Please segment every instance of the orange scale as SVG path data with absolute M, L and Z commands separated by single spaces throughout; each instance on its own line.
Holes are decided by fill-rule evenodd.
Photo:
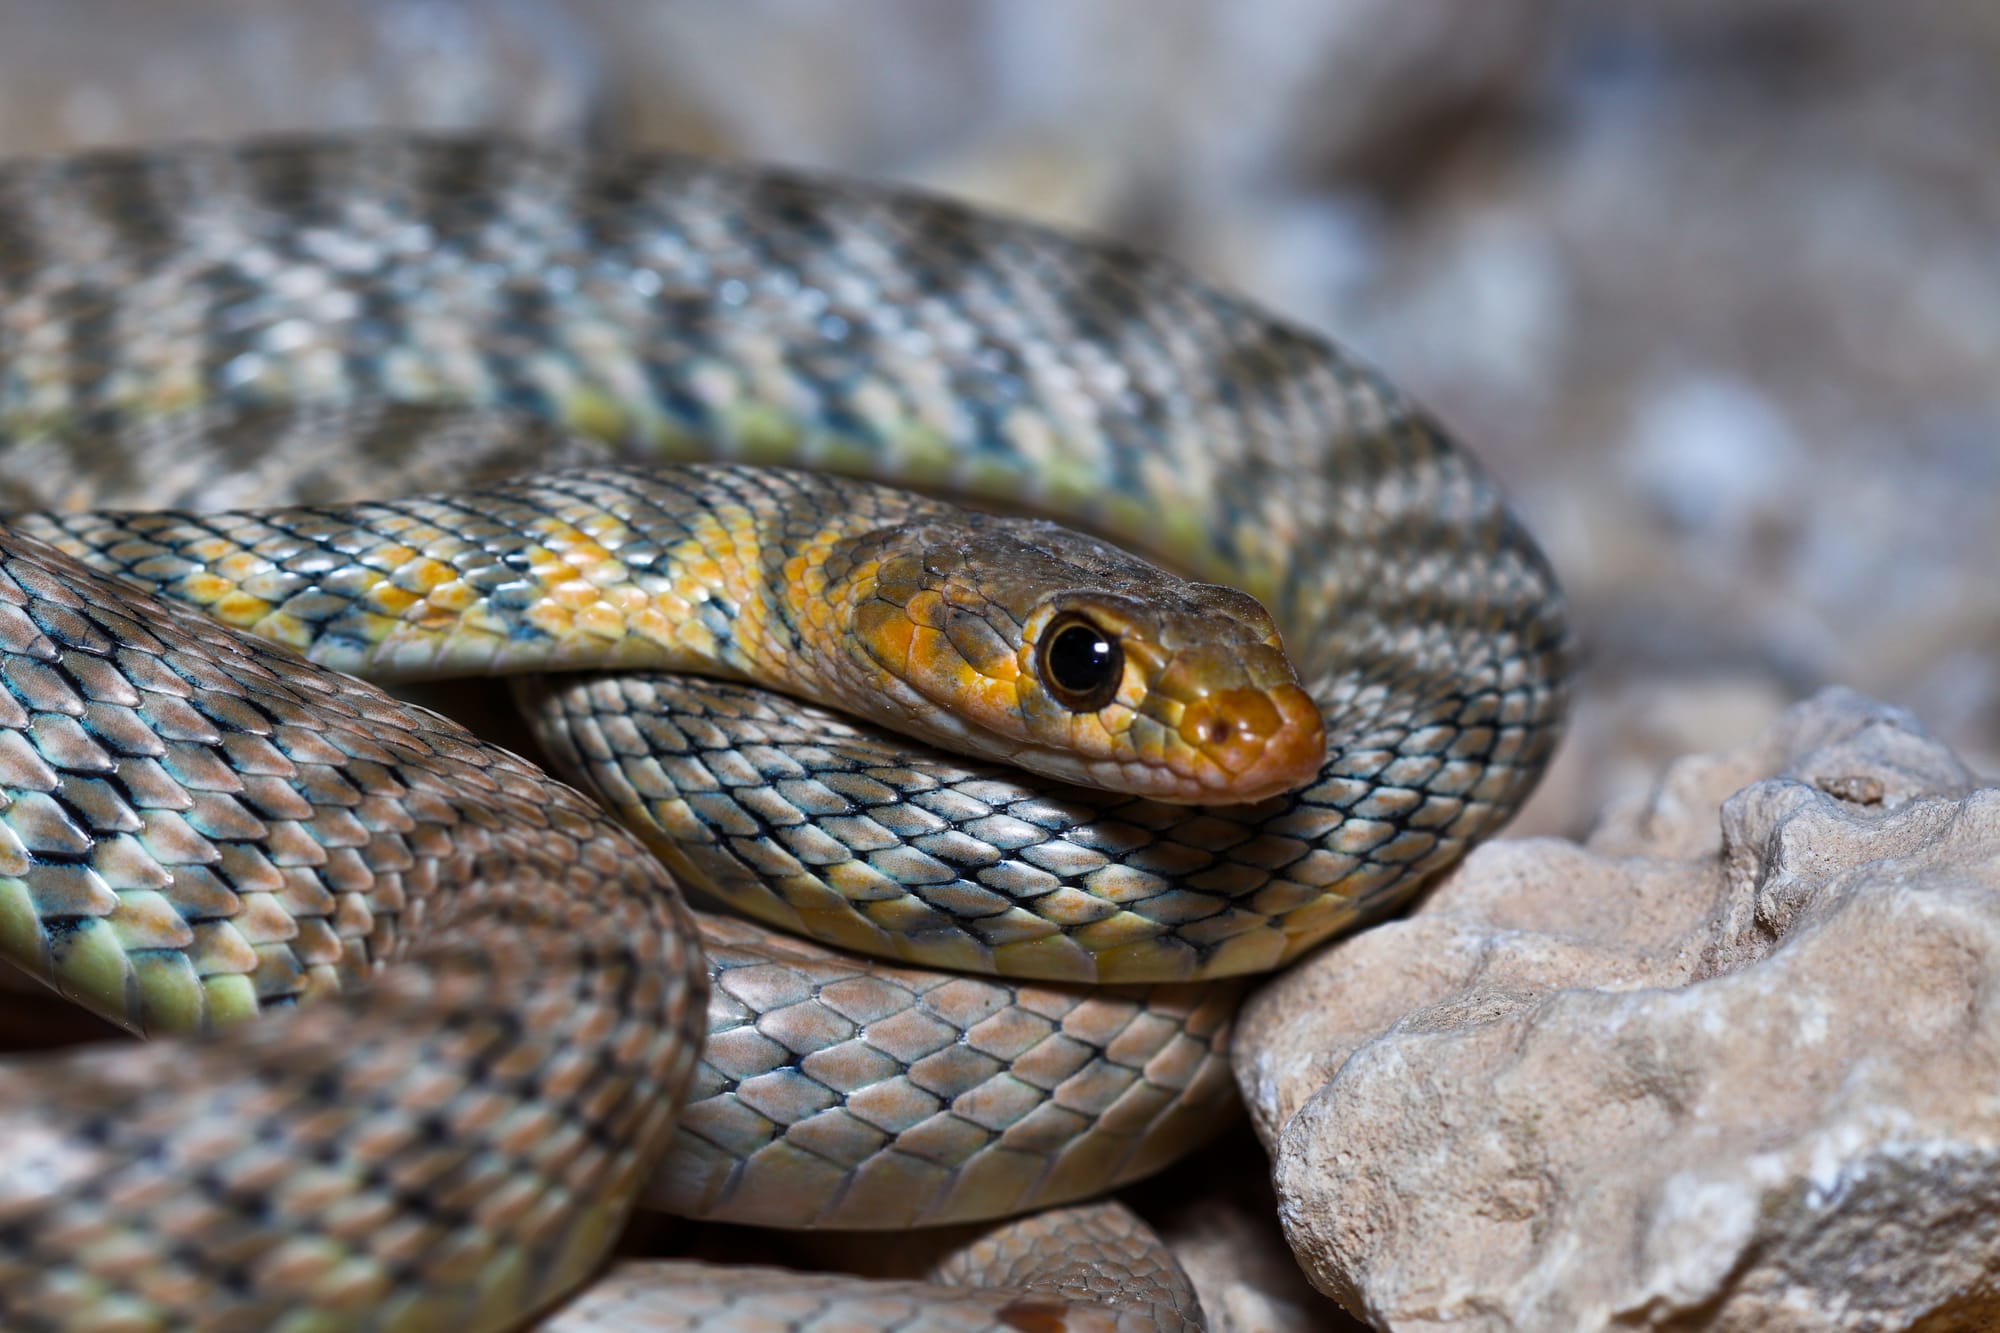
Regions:
M 537 602 L 523 613 L 522 618 L 526 623 L 553 637 L 561 637 L 570 634 L 574 630 L 575 618 L 573 611 L 552 601 L 546 599 Z
M 612 553 L 594 542 L 584 540 L 566 546 L 562 552 L 562 561 L 574 569 L 584 569 L 613 560 Z
M 575 623 L 582 631 L 596 637 L 613 640 L 623 638 L 626 632 L 626 619 L 619 612 L 601 601 L 597 601 L 578 612 Z
M 312 627 L 297 617 L 283 611 L 274 611 L 254 623 L 250 629 L 259 637 L 302 652 L 310 646 L 314 636 Z
M 187 575 L 180 582 L 179 591 L 182 596 L 198 605 L 208 606 L 235 591 L 234 585 L 230 581 L 204 571 Z
M 631 576 L 630 571 L 621 561 L 611 558 L 604 558 L 579 569 L 580 575 L 597 588 L 606 589 L 629 583 Z
M 479 601 L 480 595 L 473 587 L 462 579 L 453 579 L 430 589 L 427 599 L 433 606 L 454 615 L 464 612 Z
M 386 581 L 371 587 L 362 599 L 367 605 L 380 612 L 392 615 L 400 615 L 424 599 L 418 594 Z
M 238 550 L 237 544 L 225 538 L 212 536 L 198 539 L 189 543 L 181 549 L 183 555 L 206 564 L 218 562 Z
M 426 593 L 458 578 L 457 572 L 452 566 L 427 557 L 419 557 L 398 567 L 392 576 L 397 586 L 416 593 Z
M 919 650 L 919 634 L 926 634 L 934 641 L 941 637 L 934 630 L 922 629 L 896 608 L 880 603 L 869 603 L 857 611 L 854 631 L 861 635 L 879 660 L 895 663 L 908 663 Z
M 597 589 L 585 579 L 570 578 L 553 584 L 548 590 L 548 596 L 561 605 L 573 611 L 582 611 L 600 602 Z
M 680 619 L 661 614 L 658 610 L 649 607 L 634 614 L 627 614 L 626 621 L 629 632 L 648 641 L 661 644 L 673 644 L 677 638 L 676 627 Z
M 215 617 L 237 628 L 248 628 L 275 610 L 270 602 L 239 590 L 233 590 L 211 604 L 209 610 Z
M 1001 682 L 968 669 L 960 673 L 960 695 L 954 706 L 954 710 L 996 729 L 1001 729 L 993 725 L 1019 716 L 1016 690 L 1011 683 Z
M 214 572 L 222 577 L 239 583 L 268 571 L 273 567 L 270 561 L 251 552 L 239 550 L 219 560 L 210 562 Z

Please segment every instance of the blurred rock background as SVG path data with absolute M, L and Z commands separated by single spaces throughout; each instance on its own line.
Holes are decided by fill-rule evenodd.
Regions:
M 1986 772 L 2000 762 L 2000 82 L 2000 9 L 1977 0 L 1636 0 L 1613 7 L 1575 0 L 741 0 L 712 4 L 605 0 L 0 0 L 0 153 L 282 130 L 375 126 L 497 128 L 607 146 L 670 146 L 916 182 L 1159 248 L 1358 349 L 1431 404 L 1507 481 L 1565 577 L 1590 651 L 1578 721 L 1557 771 L 1517 830 L 1573 832 L 1672 754 L 1742 741 L 1788 701 L 1838 681 L 1905 705 Z M 1289 1312 L 1224 1326 L 1318 1327 L 1328 1308 L 1295 1291 L 1252 1298 Z
M 1590 649 L 1590 680 L 1564 761 L 1521 827 L 1575 831 L 1608 795 L 1644 781 L 1657 757 L 1740 740 L 1786 701 L 1836 681 L 1906 704 L 1978 764 L 2000 749 L 2000 335 L 2000 9 L 1971 0 L 1880 6 L 1853 0 L 1480 0 L 733 0 L 728 4 L 555 0 L 92 0 L 0 0 L 0 151 L 11 153 L 289 129 L 373 126 L 492 127 L 603 145 L 665 145 L 916 182 L 1156 247 L 1346 342 L 1420 394 L 1504 476 L 1565 575 Z

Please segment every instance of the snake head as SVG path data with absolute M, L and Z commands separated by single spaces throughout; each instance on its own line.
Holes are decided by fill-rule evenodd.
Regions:
M 867 559 L 853 562 L 851 656 L 876 704 L 871 712 L 926 739 L 1072 782 L 1176 802 L 1256 802 L 1312 781 L 1326 758 L 1321 711 L 1301 685 L 1266 608 L 1242 591 L 1179 578 L 1121 549 L 1049 523 L 966 514 L 885 535 Z

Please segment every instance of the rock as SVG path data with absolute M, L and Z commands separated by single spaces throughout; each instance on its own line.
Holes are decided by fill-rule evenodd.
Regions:
M 1246 1125 L 1240 1123 L 1191 1158 L 1127 1193 L 1129 1198 L 1155 1228 L 1191 1279 L 1207 1318 L 1209 1333 L 1364 1333 L 1365 1326 L 1353 1320 L 1307 1282 L 1281 1233 L 1265 1155 Z
M 2000 1326 L 2000 799 L 1903 713 L 1838 690 L 1790 710 L 1749 747 L 1672 764 L 1651 794 L 1611 813 L 1587 844 L 1536 838 L 1482 847 L 1410 917 L 1325 949 L 1254 996 L 1239 1027 L 1238 1078 L 1275 1167 L 1283 1224 L 1308 1276 L 1344 1306 L 1383 1329 L 1980 1329 Z
M 1252 1213 L 1230 1198 L 1193 1199 L 1181 1232 L 1170 1238 L 1172 1250 L 1198 1291 L 1211 1333 L 1365 1333 L 1366 1326 L 1349 1319 L 1335 1304 L 1307 1284 L 1279 1234 L 1275 1213 Z

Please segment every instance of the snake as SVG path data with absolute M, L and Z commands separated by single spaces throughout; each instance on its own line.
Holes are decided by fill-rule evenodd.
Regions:
M 1487 472 L 1385 377 L 1318 337 L 1149 256 L 913 191 L 659 153 L 593 154 L 494 139 L 392 134 L 76 154 L 0 165 L 0 826 L 0 956 L 148 1041 L 15 1060 L 0 1091 L 0 1314 L 8 1328 L 508 1328 L 553 1309 L 597 1272 L 635 1200 L 726 1222 L 898 1229 L 1051 1209 L 1057 1277 L 1008 1266 L 988 1295 L 671 1263 L 615 1271 L 551 1327 L 1196 1327 L 1184 1289 L 1121 1303 L 1093 1265 L 1142 1228 L 1089 1198 L 1162 1166 L 1205 1134 L 1229 1098 L 1225 1039 L 1241 981 L 1386 913 L 1512 815 L 1559 737 L 1575 649 L 1552 569 Z M 563 781 L 375 683 L 501 674 Z

